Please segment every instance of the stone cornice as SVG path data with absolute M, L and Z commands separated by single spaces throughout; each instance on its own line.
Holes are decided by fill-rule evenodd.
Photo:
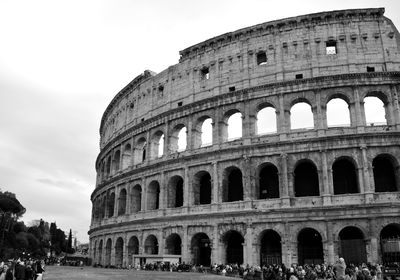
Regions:
M 293 17 L 267 22 L 220 35 L 189 47 L 179 52 L 181 56 L 180 63 L 191 57 L 204 53 L 210 49 L 212 49 L 220 44 L 230 44 L 235 42 L 238 40 L 249 37 L 254 37 L 256 33 L 257 35 L 274 34 L 280 32 L 289 30 L 300 27 L 307 27 L 314 26 L 322 22 L 326 23 L 339 20 L 351 20 L 364 19 L 369 16 L 373 18 L 380 17 L 384 14 L 385 10 L 384 8 L 372 8 L 368 9 L 356 9 L 340 10 L 327 12 L 323 12 Z
M 319 89 L 334 87 L 338 87 L 338 83 L 328 83 L 330 82 L 353 80 L 351 85 L 368 85 L 368 82 L 362 79 L 381 78 L 386 81 L 395 80 L 393 83 L 398 83 L 400 76 L 400 72 L 396 71 L 397 72 L 372 72 L 343 74 L 293 80 L 291 80 L 269 83 L 232 92 L 228 92 L 217 96 L 200 100 L 162 113 L 146 120 L 136 125 L 129 128 L 112 139 L 103 147 L 96 160 L 96 167 L 99 161 L 109 149 L 126 138 L 130 137 L 136 134 L 137 131 L 146 131 L 152 123 L 158 124 L 163 123 L 168 119 L 172 119 L 176 117 L 190 115 L 199 108 L 208 104 L 208 109 L 217 106 L 213 104 L 219 104 L 224 100 L 228 100 L 229 98 L 236 97 L 237 102 L 247 97 L 249 93 L 265 90 L 277 89 L 287 87 L 290 92 L 294 91 L 293 86 L 308 86 L 307 90 L 318 88 Z

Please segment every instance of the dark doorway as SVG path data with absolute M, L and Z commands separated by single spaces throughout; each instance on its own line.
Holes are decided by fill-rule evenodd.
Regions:
M 193 236 L 191 243 L 191 247 L 192 257 L 193 263 L 197 265 L 210 266 L 211 264 L 211 242 L 208 236 L 204 233 L 198 233 Z
M 226 263 L 231 264 L 237 264 L 239 265 L 243 263 L 243 245 L 244 239 L 240 233 L 236 231 L 232 230 L 228 232 L 227 232 L 224 237 L 224 241 L 226 248 Z
M 323 248 L 321 235 L 315 230 L 311 228 L 305 228 L 299 233 L 298 238 L 298 261 L 300 265 L 309 264 L 319 264 L 323 263 Z
M 358 193 L 357 180 L 357 174 L 356 169 L 353 163 L 350 160 L 342 158 L 344 159 L 339 159 L 335 161 L 332 167 L 333 172 L 333 176 L 334 194 L 339 194 Z
M 375 186 L 375 192 L 390 192 L 397 191 L 395 173 L 395 169 L 391 160 L 387 157 L 383 155 L 375 157 L 372 164 L 373 166 L 373 171 Z
M 382 263 L 386 264 L 387 263 L 400 263 L 400 224 L 393 224 L 388 225 L 383 228 L 380 234 L 380 239 L 382 254 Z
M 344 258 L 347 264 L 354 263 L 352 264 L 366 263 L 367 261 L 366 244 L 365 246 L 364 236 L 360 229 L 356 227 L 350 226 L 341 230 L 339 234 L 340 244 L 340 250 L 339 255 Z
M 261 262 L 260 266 L 267 265 L 281 264 L 282 262 L 282 257 L 281 238 L 279 234 L 273 230 L 269 230 L 265 231 L 261 240 L 261 247 L 260 251 L 261 255 L 260 257 Z
M 182 244 L 180 236 L 178 234 L 174 233 L 174 234 L 169 235 L 166 240 L 166 244 L 167 254 L 176 255 L 181 255 L 181 248 Z
M 268 164 L 268 165 L 263 166 L 259 173 L 259 198 L 262 199 L 275 198 L 279 198 L 279 181 L 278 172 L 277 168 L 273 165 L 272 164 Z
M 224 187 L 223 202 L 230 202 L 239 201 L 243 200 L 243 190 L 242 173 L 239 168 L 234 167 L 232 167 L 225 170 Z
M 308 161 L 304 161 L 299 163 L 295 169 L 294 174 L 295 178 L 294 182 L 295 186 L 295 197 L 314 196 L 319 196 L 319 185 L 318 174 L 317 169 L 314 164 Z
M 154 235 L 150 235 L 146 238 L 144 246 L 145 250 L 145 254 L 157 255 L 158 253 L 158 243 L 157 239 Z

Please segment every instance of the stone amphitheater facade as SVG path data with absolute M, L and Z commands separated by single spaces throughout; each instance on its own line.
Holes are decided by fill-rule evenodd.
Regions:
M 399 167 L 400 111 L 399 104 L 400 82 L 400 34 L 389 18 L 384 17 L 384 8 L 324 12 L 268 22 L 221 35 L 182 50 L 179 62 L 158 74 L 147 71 L 135 78 L 114 97 L 103 114 L 100 129 L 100 152 L 96 161 L 97 178 L 96 187 L 91 196 L 93 207 L 89 233 L 92 262 L 104 265 L 127 266 L 145 262 L 174 261 L 206 265 L 217 263 L 267 264 L 276 263 L 332 263 L 341 255 L 351 262 L 381 262 L 396 252 L 387 246 L 387 241 L 400 235 L 400 176 Z M 347 125 L 330 125 L 327 117 L 332 99 L 344 102 L 349 118 Z M 383 105 L 385 122 L 371 123 L 365 113 L 364 102 L 367 97 L 376 97 Z M 299 103 L 309 107 L 313 127 L 294 128 L 293 108 Z M 266 121 L 261 117 L 260 112 L 270 112 Z M 235 123 L 231 121 L 233 115 L 239 120 Z M 206 128 L 211 132 L 206 138 Z

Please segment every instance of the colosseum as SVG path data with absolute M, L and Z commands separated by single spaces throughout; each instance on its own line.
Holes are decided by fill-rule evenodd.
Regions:
M 154 262 L 184 262 L 207 266 L 214 263 L 263 264 L 282 263 L 333 263 L 340 255 L 350 262 L 381 263 L 399 258 L 400 214 L 400 105 L 400 34 L 389 18 L 384 17 L 384 7 L 323 12 L 268 22 L 220 35 L 180 51 L 179 62 L 158 74 L 148 70 L 135 78 L 114 97 L 103 114 L 100 127 L 100 152 L 96 160 L 97 180 L 91 199 L 93 205 L 91 226 L 89 232 L 92 261 L 104 265 L 126 266 Z

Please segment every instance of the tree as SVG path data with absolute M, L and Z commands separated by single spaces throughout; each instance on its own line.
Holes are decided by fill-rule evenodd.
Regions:
M 74 253 L 74 249 L 72 247 L 72 231 L 70 228 L 70 230 L 67 243 L 67 248 L 66 252 L 71 254 Z

